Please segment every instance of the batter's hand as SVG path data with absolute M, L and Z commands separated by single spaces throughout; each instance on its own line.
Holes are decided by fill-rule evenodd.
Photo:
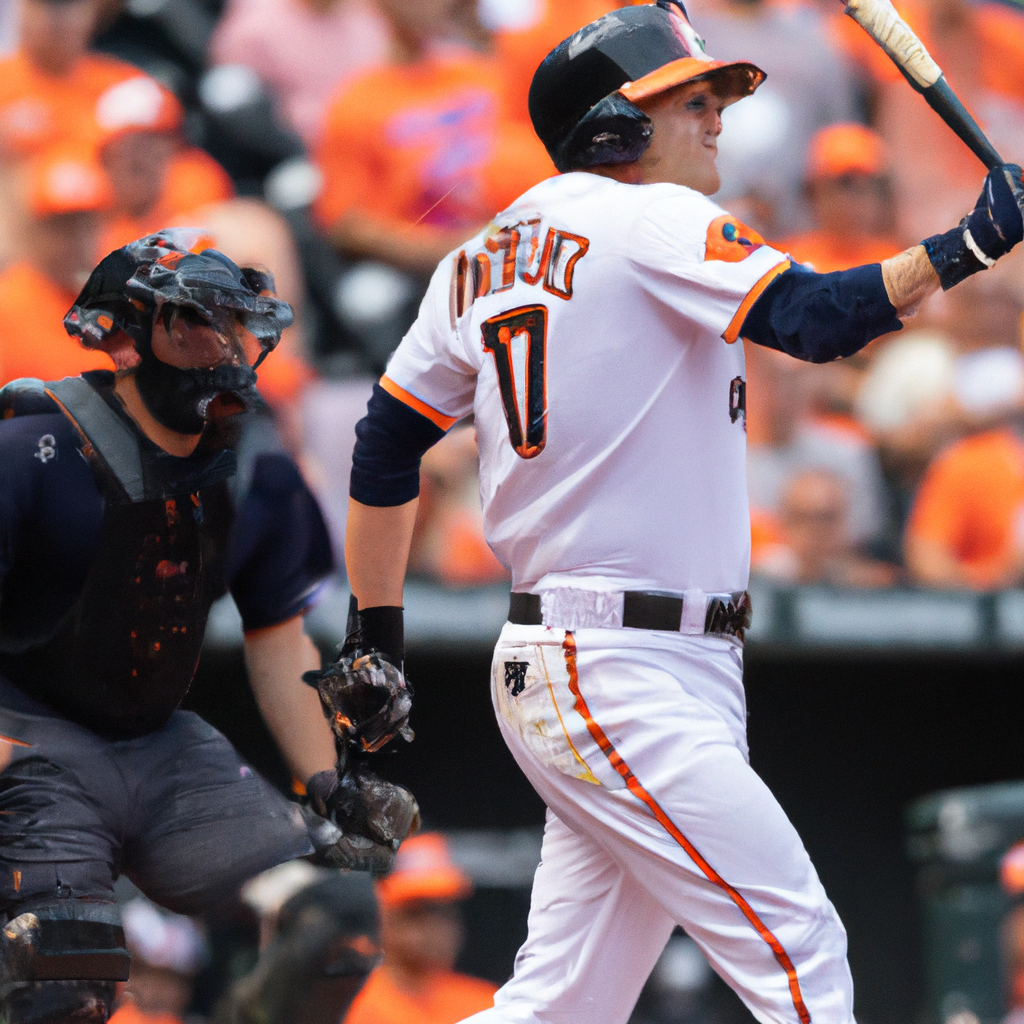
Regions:
M 400 667 L 381 651 L 357 652 L 349 656 L 343 656 L 322 671 L 305 673 L 304 680 L 318 689 L 324 712 L 338 741 L 339 755 L 351 748 L 364 752 L 375 752 L 398 735 L 410 742 L 414 735 L 407 721 L 412 706 L 411 691 Z
M 1024 185 L 1022 181 L 1022 168 L 1015 164 L 1002 164 L 993 169 L 986 177 L 982 193 L 974 210 L 967 217 L 964 226 L 965 233 L 970 232 L 971 239 L 986 257 L 993 262 L 1009 252 L 1013 247 L 1024 239 L 1024 216 L 1021 211 L 1024 200 Z
M 973 211 L 953 230 L 924 240 L 922 244 L 944 290 L 949 289 L 967 277 L 991 266 L 1024 239 L 1024 189 L 1021 166 L 1013 164 L 1001 164 L 992 169 L 986 177 L 981 195 Z

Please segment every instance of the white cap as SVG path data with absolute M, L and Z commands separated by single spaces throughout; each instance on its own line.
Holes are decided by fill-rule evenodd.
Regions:
M 121 910 L 122 924 L 130 953 L 152 966 L 168 969 L 186 975 L 194 974 L 205 962 L 208 952 L 205 936 L 199 925 L 190 918 L 164 911 L 146 899 L 138 898 L 126 904 Z
M 330 873 L 328 869 L 316 867 L 303 860 L 294 860 L 276 866 L 265 871 L 246 882 L 241 891 L 241 901 L 261 915 L 275 915 L 291 897 L 307 886 L 316 882 Z
M 897 429 L 909 423 L 930 406 L 940 404 L 953 395 L 955 354 L 952 345 L 943 335 L 927 331 L 915 331 L 889 341 L 875 357 L 865 376 L 856 402 L 858 418 L 872 432 L 882 432 Z
M 1011 410 L 1024 405 L 1024 354 L 1014 348 L 1006 346 L 979 350 L 962 356 L 955 361 L 954 391 L 957 401 L 966 412 L 975 417 L 984 417 Z

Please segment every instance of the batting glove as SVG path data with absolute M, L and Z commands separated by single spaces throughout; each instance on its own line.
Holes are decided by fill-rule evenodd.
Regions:
M 1002 164 L 992 169 L 986 177 L 982 193 L 973 211 L 954 230 L 925 239 L 923 244 L 944 291 L 975 273 L 990 267 L 1024 238 L 1024 187 L 1021 167 L 1015 164 Z

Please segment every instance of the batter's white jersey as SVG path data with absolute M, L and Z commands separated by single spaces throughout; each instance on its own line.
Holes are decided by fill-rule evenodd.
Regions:
M 746 493 L 742 345 L 735 342 L 744 317 L 765 286 L 790 263 L 708 199 L 689 188 L 668 184 L 628 185 L 592 173 L 571 173 L 547 180 L 525 194 L 484 232 L 442 263 L 433 277 L 418 319 L 395 353 L 381 385 L 443 427 L 474 412 L 481 459 L 480 483 L 487 540 L 501 561 L 512 569 L 514 590 L 541 590 L 586 576 L 595 588 L 719 592 L 744 590 L 749 571 L 749 518 Z

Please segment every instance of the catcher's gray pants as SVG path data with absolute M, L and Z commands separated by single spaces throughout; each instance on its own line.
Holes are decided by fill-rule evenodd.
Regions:
M 0 734 L 29 745 L 15 747 L 10 764 L 0 775 L 0 921 L 13 918 L 30 904 L 57 898 L 113 901 L 113 882 L 122 872 L 155 902 L 177 912 L 194 915 L 231 896 L 246 879 L 275 864 L 314 852 L 299 810 L 246 765 L 225 738 L 195 714 L 178 710 L 161 730 L 131 740 L 107 740 L 35 704 L 0 680 Z

